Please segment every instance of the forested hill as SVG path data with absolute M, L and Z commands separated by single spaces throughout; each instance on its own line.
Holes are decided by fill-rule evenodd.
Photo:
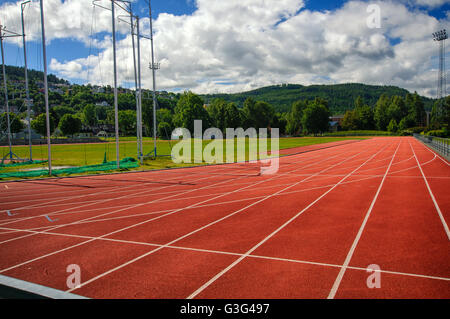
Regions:
M 356 83 L 352 84 L 320 85 L 305 86 L 297 84 L 289 84 L 269 86 L 246 92 L 231 94 L 214 94 L 200 95 L 206 104 L 210 104 L 214 98 L 221 98 L 229 102 L 233 102 L 239 107 L 243 107 L 244 101 L 250 97 L 258 101 L 263 101 L 272 105 L 276 112 L 290 112 L 293 103 L 299 100 L 313 100 L 317 97 L 327 100 L 331 111 L 333 115 L 343 114 L 348 110 L 353 110 L 354 106 L 354 102 L 358 96 L 362 97 L 365 104 L 373 107 L 383 93 L 389 96 L 399 96 L 404 97 L 408 92 L 407 90 L 393 86 L 379 86 L 360 84 Z M 24 67 L 6 66 L 6 71 L 10 88 L 8 93 L 12 94 L 15 89 L 19 89 L 24 79 Z M 43 82 L 43 73 L 39 71 L 29 70 L 28 72 L 30 83 L 35 85 Z M 69 87 L 74 87 L 66 80 L 58 78 L 50 73 L 48 77 L 49 84 L 63 84 Z M 426 110 L 430 111 L 434 103 L 433 99 L 422 97 Z M 102 99 L 108 101 L 112 99 L 110 87 L 106 90 L 107 96 L 101 96 Z M 175 103 L 180 94 L 171 94 Z M 2 94 L 0 97 L 0 103 L 4 102 Z M 130 95 L 130 102 L 135 99 Z M 12 88 L 15 85 L 20 86 Z
M 24 72 L 24 67 L 8 66 L 7 64 L 6 68 L 6 72 L 8 81 L 12 81 L 14 82 L 19 81 L 23 81 L 25 77 Z M 43 72 L 30 69 L 28 71 L 28 77 L 30 82 L 39 82 L 43 81 Z M 69 82 L 65 80 L 58 78 L 52 74 L 48 74 L 47 78 L 49 83 L 60 84 L 69 84 Z
M 336 115 L 343 114 L 348 110 L 354 109 L 354 102 L 358 96 L 361 96 L 367 105 L 374 106 L 383 93 L 389 96 L 394 96 L 396 95 L 404 97 L 408 92 L 407 90 L 393 86 L 375 86 L 374 85 L 354 84 L 320 85 L 303 86 L 296 84 L 289 84 L 264 87 L 251 91 L 233 94 L 210 94 L 202 96 L 207 104 L 215 98 L 222 98 L 230 102 L 235 102 L 240 108 L 248 97 L 267 102 L 273 105 L 277 112 L 289 112 L 294 101 L 307 99 L 312 100 L 318 97 L 325 99 L 328 101 L 331 112 Z M 427 110 L 431 110 L 433 100 L 423 96 L 423 101 Z

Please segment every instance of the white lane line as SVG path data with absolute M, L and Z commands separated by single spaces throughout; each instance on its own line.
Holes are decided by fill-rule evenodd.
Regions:
M 216 254 L 236 256 L 240 257 L 245 254 L 217 250 L 205 249 L 162 244 L 144 242 L 110 238 L 101 238 L 83 235 L 78 235 L 59 233 L 51 232 L 44 234 L 48 234 L 62 237 L 86 239 L 97 239 L 103 241 L 138 245 L 145 246 L 168 248 L 177 250 L 201 252 Z M 342 265 L 327 263 L 302 260 L 287 258 L 267 256 L 250 254 L 246 257 L 251 258 L 270 260 L 292 263 L 297 263 L 327 267 L 338 268 L 342 268 Z M 381 273 L 391 274 L 403 276 L 406 276 L 445 281 L 450 281 L 450 278 L 446 277 L 419 274 L 402 272 L 387 270 L 380 270 Z M 347 269 L 358 270 L 366 272 L 367 268 L 348 266 Z
M 158 202 L 165 199 L 178 196 L 183 195 L 192 191 L 200 190 L 206 188 L 210 188 L 230 180 L 225 180 L 225 181 L 206 186 L 199 189 L 195 189 L 186 191 L 179 194 L 176 194 L 172 196 L 168 196 L 161 199 L 134 205 L 130 207 L 103 214 L 96 216 L 84 219 L 83 220 L 71 223 L 71 224 L 75 224 L 84 221 L 89 220 L 108 215 L 122 211 L 131 208 L 133 208 L 155 202 Z M 342 154 L 338 152 L 338 154 L 318 162 L 314 162 L 307 165 L 301 168 L 292 171 L 297 171 L 317 164 L 339 156 Z M 31 234 L 26 235 L 10 239 L 0 242 L 0 244 L 6 243 L 15 240 L 20 239 L 31 236 L 33 235 Z M 302 158 L 299 160 L 287 166 L 289 166 L 303 162 Z M 200 178 L 193 181 L 197 181 L 205 179 L 212 178 L 211 176 Z M 287 173 L 283 173 L 272 178 L 270 180 L 277 177 L 282 176 L 288 175 Z M 65 210 L 58 211 L 51 214 L 52 215 L 61 212 L 67 211 L 69 209 L 63 209 Z M 169 185 L 169 186 L 158 188 L 160 189 L 167 188 L 175 185 Z M 26 218 L 22 220 L 26 220 L 37 217 L 35 216 Z M 244 178 L 246 176 L 242 176 L 238 178 L 233 178 L 236 180 Z M 56 227 L 49 230 L 60 228 L 60 226 L 55 226 Z M 10 223 L 4 223 L 0 226 L 3 226 Z M 86 205 L 82 205 L 78 207 L 88 206 Z M 262 182 L 267 182 L 267 180 L 263 180 Z M 310 159 L 305 159 L 309 162 Z M 253 183 L 249 186 L 254 185 Z M 115 199 L 120 199 L 120 197 Z
M 331 188 L 327 191 L 317 198 L 301 211 L 294 216 L 278 228 L 249 250 L 243 255 L 227 267 L 220 272 L 199 288 L 186 298 L 188 299 L 192 299 L 194 298 L 217 280 L 251 254 L 258 248 L 272 237 L 283 229 L 302 214 L 314 205 L 343 182 L 343 181 L 349 177 L 360 168 L 362 167 L 387 147 L 384 147 L 377 152 L 368 159 L 357 168 L 348 174 Z
M 0 285 L 13 288 L 40 296 L 49 298 L 54 299 L 90 299 L 85 297 L 74 294 L 69 293 L 52 288 L 13 278 L 2 275 L 0 275 Z
M 435 152 L 423 142 L 419 140 L 414 138 L 414 140 L 420 142 L 421 145 L 424 146 L 425 149 L 432 153 L 440 159 L 441 159 L 442 162 L 448 166 L 450 166 L 450 163 Z
M 450 231 L 448 226 L 443 215 L 439 206 L 433 193 L 426 177 L 422 169 L 422 167 L 411 144 L 412 143 L 409 143 L 411 150 L 412 150 L 418 166 L 421 172 L 424 181 L 426 185 L 431 198 L 433 202 L 440 219 L 445 231 L 448 238 L 450 241 Z
M 394 154 L 393 155 L 388 167 L 387 168 L 382 180 L 374 197 L 357 234 L 343 264 L 341 269 L 336 279 L 328 296 L 328 299 L 333 299 L 335 296 L 348 266 L 350 262 L 358 243 L 361 237 L 368 220 L 374 207 L 380 193 L 385 180 L 391 167 L 396 155 L 401 144 L 401 141 L 400 141 Z
M 122 231 L 153 221 L 173 214 L 184 209 L 178 209 L 178 210 L 146 220 L 142 222 L 131 225 L 120 229 L 86 241 L 64 248 L 33 259 L 15 265 L 4 269 L 0 270 L 0 273 L 2 273 L 21 266 L 32 262 L 38 260 L 66 251 L 70 249 L 75 248 L 88 243 Z M 208 200 L 188 206 L 188 207 L 195 207 L 196 205 L 215 199 L 213 198 Z M 199 190 L 210 187 L 212 185 L 208 185 L 196 190 Z M 229 180 L 226 180 L 213 185 L 218 185 Z M 21 237 L 33 236 L 34 234 L 26 235 Z M 327 158 L 322 161 L 328 161 L 331 158 Z M 310 164 L 309 166 L 317 164 L 321 162 L 315 163 Z M 341 156 L 339 155 L 333 156 L 335 157 Z M 54 229 L 59 228 L 58 226 Z
M 61 205 L 67 205 L 71 203 L 69 201 L 73 200 L 77 198 L 84 198 L 101 195 L 114 193 L 114 195 L 124 193 L 128 193 L 119 197 L 129 196 L 130 191 L 132 193 L 136 191 L 134 188 L 140 189 L 141 185 L 134 184 L 129 186 L 119 186 L 112 189 L 105 190 L 88 194 L 84 194 L 76 196 L 67 197 L 59 198 L 49 201 L 20 207 L 13 210 L 21 210 L 33 208 L 42 208 L 56 206 L 54 205 L 47 205 L 49 204 L 58 203 L 62 201 L 67 201 L 67 203 L 58 204 Z M 164 186 L 193 186 L 188 184 L 187 185 L 179 184 L 173 184 Z M 93 203 L 101 201 L 105 201 L 105 199 L 97 199 L 97 200 L 88 201 Z M 44 199 L 38 199 L 36 200 L 27 200 L 23 202 L 40 201 Z M 153 190 L 158 190 L 163 186 L 159 186 L 154 188 Z M 177 179 L 179 177 L 174 177 L 167 180 L 169 181 L 173 179 Z M 4 203 L 7 204 L 14 204 L 12 203 Z M 107 200 L 113 200 L 111 199 L 106 199 Z M 13 203 L 18 203 L 17 201 Z
M 161 199 L 157 199 L 152 201 L 134 205 L 130 207 L 122 208 L 123 209 L 114 210 L 110 212 L 102 214 L 87 218 L 71 223 L 71 225 L 84 221 L 94 219 L 99 217 L 106 216 L 111 214 L 118 213 L 118 212 L 132 208 L 134 208 L 159 201 Z M 24 238 L 31 236 L 33 236 L 33 234 L 30 234 L 22 236 L 2 241 L 0 243 L 1 244 Z M 212 187 L 212 186 L 226 182 L 229 182 L 229 180 L 225 180 L 218 183 L 212 185 L 204 186 L 207 187 Z M 164 197 L 167 198 L 177 196 L 178 196 L 183 193 L 179 193 L 181 194 L 177 194 L 170 196 Z M 59 228 L 64 226 L 55 226 L 54 228 L 50 229 L 50 230 Z M 185 193 L 186 193 L 197 190 L 198 189 L 194 189 L 184 192 Z M 26 219 L 24 220 L 27 220 L 35 217 L 31 217 Z M 8 223 L 4 223 L 0 225 L 2 226 Z M 50 214 L 47 215 L 53 215 L 54 213 Z M 81 205 L 81 207 L 83 206 L 87 206 L 85 205 Z M 205 177 L 200 179 L 205 179 Z M 166 187 L 171 187 L 172 186 L 168 186 Z M 63 210 L 64 211 L 68 209 Z M 46 215 L 41 215 L 44 216 Z
M 78 207 L 72 207 L 64 209 L 52 213 L 49 215 L 56 215 L 76 213 L 80 211 L 70 212 L 65 212 L 75 208 L 79 208 L 92 205 L 100 202 L 101 203 L 109 200 L 102 199 L 103 200 L 85 201 L 83 205 L 79 205 Z M 46 214 L 42 215 L 27 216 L 29 217 L 11 219 L 5 220 L 0 221 L 0 226 L 8 225 L 13 223 L 18 222 L 29 220 L 35 218 L 40 218 Z M 142 194 L 150 192 L 155 191 L 154 189 L 130 197 L 126 195 L 116 198 L 109 199 L 111 200 L 116 200 L 120 199 L 124 197 L 131 198 L 142 196 Z M 180 190 L 176 191 L 156 193 L 152 193 L 151 195 L 159 195 L 172 194 L 174 193 L 179 195 Z M 197 181 L 212 178 L 209 174 L 205 174 L 209 176 L 192 180 Z M 301 159 L 291 164 L 292 165 L 302 163 L 304 163 L 306 160 Z M 168 186 L 158 188 L 155 190 L 158 190 L 179 185 L 168 185 Z M 238 183 L 233 185 L 244 185 L 249 184 L 253 185 L 255 183 Z M 134 208 L 134 205 L 129 205 L 129 208 Z M 108 214 L 99 215 L 98 217 L 108 215 Z M 143 204 L 153 203 L 154 202 L 146 202 Z M 166 198 L 177 197 L 175 196 L 165 197 Z M 89 211 L 90 209 L 81 211 L 84 212 Z M 339 154 L 330 158 L 332 158 L 341 155 Z M 283 176 L 288 174 L 282 174 L 278 176 Z M 162 202 L 164 200 L 158 200 L 158 202 Z M 311 159 L 310 157 L 307 161 L 309 162 Z M 317 164 L 317 162 L 313 162 L 312 164 Z M 305 167 L 312 166 L 309 165 Z M 205 175 L 204 173 L 200 175 Z M 176 198 L 172 200 L 177 200 Z M 311 158 L 315 159 L 316 157 Z M 113 213 L 118 212 L 114 211 Z M 174 178 L 178 178 L 178 176 Z
M 299 181 L 284 189 L 267 196 L 260 200 L 244 207 L 232 213 L 214 221 L 191 232 L 179 237 L 174 240 L 170 242 L 133 259 L 127 262 L 97 276 L 81 284 L 81 286 L 72 289 L 66 290 L 69 292 L 82 287 L 111 273 L 129 265 L 141 259 L 162 249 L 167 245 L 171 245 L 194 234 L 203 230 L 207 228 L 231 217 L 267 199 L 272 197 L 276 194 L 280 193 L 286 189 L 293 187 L 314 176 L 312 176 Z M 333 168 L 365 152 L 366 151 L 362 151 L 352 156 L 346 158 L 342 161 L 318 172 L 317 174 L 321 174 L 323 172 Z

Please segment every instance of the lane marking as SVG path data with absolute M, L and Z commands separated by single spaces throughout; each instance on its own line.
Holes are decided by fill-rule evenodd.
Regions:
M 88 240 L 62 249 L 21 263 L 11 267 L 4 269 L 0 270 L 0 273 L 7 271 L 43 258 L 74 248 L 104 237 L 144 224 L 173 214 L 184 209 L 179 209 L 172 212 L 152 218 L 148 220 L 128 226 L 124 228 L 105 234 L 94 239 Z M 187 191 L 184 193 L 205 189 L 219 185 L 226 182 L 228 182 L 231 180 L 225 180 L 220 182 L 210 185 L 205 186 L 200 188 Z M 3 243 L 31 236 L 36 235 L 36 233 L 31 233 L 33 234 L 26 235 L 1 242 L 0 244 Z M 331 159 L 326 157 L 324 160 L 317 162 L 312 163 L 307 166 L 312 166 L 322 162 Z M 213 199 L 209 199 L 189 206 L 189 207 L 197 205 L 208 201 Z M 246 176 L 240 177 L 233 179 L 235 180 L 244 178 Z M 330 158 L 337 157 L 341 155 L 340 153 Z M 61 227 L 57 226 L 48 231 L 59 228 Z M 268 181 L 264 179 L 260 182 Z M 241 190 L 239 188 L 233 192 Z M 45 234 L 46 231 L 42 232 L 39 232 Z M 363 153 L 362 151 L 356 155 Z M 276 178 L 277 176 L 272 177 Z M 98 217 L 103 215 L 99 215 Z M 251 185 L 247 186 L 250 187 Z
M 339 273 L 336 279 L 328 296 L 328 299 L 334 299 L 335 296 L 348 266 L 350 262 L 355 250 L 358 243 L 361 237 L 368 220 L 374 207 L 380 193 L 385 180 L 394 160 L 402 141 L 400 141 L 394 154 L 393 155 L 388 167 L 387 168 L 382 180 L 374 197 L 357 234 L 350 249 Z
M 338 186 L 346 179 L 376 156 L 388 146 L 382 148 L 363 163 L 357 168 L 348 174 L 331 188 L 316 199 L 301 211 L 278 228 L 249 250 L 246 253 L 231 264 L 213 277 L 207 282 L 186 298 L 188 299 L 192 299 L 194 298 L 226 273 L 233 268 L 263 244 L 283 229 L 302 214 L 319 201 L 334 189 Z
M 170 245 L 181 240 L 186 238 L 198 232 L 224 220 L 239 213 L 244 210 L 257 204 L 274 195 L 272 194 L 258 201 L 253 203 L 230 214 L 206 225 L 197 229 L 174 240 L 165 245 Z M 99 275 L 85 282 L 79 287 L 72 289 L 66 290 L 69 292 L 82 287 L 96 280 L 124 267 L 141 259 L 160 250 L 164 248 L 164 245 L 158 248 L 146 253 L 131 260 L 110 270 Z M 352 156 L 346 158 L 342 161 L 318 172 L 317 175 L 323 172 L 341 164 L 355 157 L 364 153 L 366 151 L 362 151 Z M 286 188 L 287 189 L 296 185 L 310 178 L 306 178 L 299 182 L 295 183 L 291 186 Z M 274 194 L 282 192 L 282 190 L 275 193 Z M 337 155 L 333 157 L 337 157 Z
M 46 234 L 70 238 L 93 239 L 97 239 L 102 241 L 113 242 L 128 244 L 134 244 L 144 246 L 159 247 L 187 251 L 203 252 L 207 253 L 236 256 L 240 257 L 245 254 L 224 251 L 189 247 L 178 246 L 144 242 L 110 238 L 101 238 L 90 236 L 59 233 L 51 232 Z M 297 263 L 320 266 L 336 268 L 341 268 L 344 266 L 337 264 L 327 263 L 302 260 L 287 258 L 268 256 L 250 254 L 246 257 L 253 258 L 271 260 L 284 262 Z M 381 269 L 380 272 L 383 273 L 421 278 L 437 280 L 450 281 L 450 277 L 445 277 L 410 273 Z M 366 272 L 367 268 L 352 266 L 348 266 L 347 269 L 358 270 Z
M 43 297 L 54 299 L 90 299 L 79 295 L 68 293 L 63 291 L 48 287 L 25 281 L 2 275 L 0 275 L 0 285 L 17 289 L 29 293 Z
M 412 143 L 409 143 L 411 150 L 412 150 L 418 166 L 421 172 L 424 181 L 427 187 L 430 196 L 433 202 L 440 219 L 445 231 L 448 238 L 450 241 L 450 231 L 448 226 L 443 215 L 439 206 L 433 193 L 426 177 L 422 169 L 422 167 L 411 144 Z
M 128 209 L 128 207 L 106 213 L 91 217 L 83 219 L 79 221 L 73 223 L 71 224 L 76 224 L 77 222 L 89 220 L 103 216 L 109 215 L 112 214 Z M 30 235 L 26 235 L 6 240 L 0 242 L 0 244 L 2 244 L 16 240 L 25 238 L 31 236 L 33 236 L 33 234 L 28 234 Z M 155 201 L 145 202 L 147 203 L 133 205 L 131 208 L 133 208 L 147 204 L 154 203 L 152 202 L 156 202 L 159 200 L 153 200 Z M 230 180 L 225 180 L 215 184 L 212 184 L 215 185 L 229 181 Z M 25 218 L 19 221 L 28 220 L 35 217 L 36 216 L 33 217 Z M 177 194 L 174 195 L 165 197 L 167 198 L 175 196 L 177 196 Z M 59 226 L 54 226 L 56 227 L 51 229 L 56 229 L 61 227 Z M 11 224 L 9 223 L 4 223 L 0 225 L 2 226 L 6 224 Z M 186 193 L 192 191 L 196 190 L 195 188 L 194 190 L 186 191 Z M 82 205 L 78 207 L 82 207 L 87 205 Z M 67 209 L 63 210 L 61 211 L 66 211 Z M 53 213 L 51 214 L 47 214 L 50 215 L 55 214 Z M 170 186 L 166 186 L 168 187 L 172 187 Z M 167 188 L 163 187 L 161 188 Z M 200 178 L 203 179 L 205 178 Z M 41 215 L 44 216 L 46 215 Z
M 194 189 L 183 192 L 180 194 L 166 197 L 161 199 L 161 198 L 150 202 L 146 202 L 141 204 L 136 204 L 129 208 L 133 208 L 149 204 L 150 203 L 157 202 L 168 198 L 175 197 L 179 195 L 183 195 L 190 192 L 198 190 L 210 188 L 221 184 L 225 182 L 229 182 L 231 180 L 225 180 L 220 182 L 205 186 L 198 189 Z M 82 221 L 89 220 L 119 212 L 128 209 L 127 207 L 123 209 L 118 210 L 108 213 L 102 214 L 71 223 L 71 224 L 75 224 Z M 342 152 L 329 158 L 325 158 L 324 160 L 318 162 L 314 162 L 306 166 L 299 169 L 293 170 L 294 171 L 300 170 L 310 166 L 316 165 L 323 162 L 341 155 L 346 152 Z M 1 244 L 31 236 L 34 234 L 30 234 L 10 239 L 0 242 Z M 211 178 L 211 176 L 207 176 L 199 179 L 193 180 L 196 181 Z M 49 215 L 53 215 L 59 212 L 64 212 L 70 209 L 64 209 L 51 214 Z M 242 179 L 246 176 L 242 176 L 233 179 L 236 180 Z M 37 216 L 32 216 L 34 217 L 25 218 L 20 221 L 31 219 Z M 60 228 L 60 226 L 55 226 L 56 227 L 49 230 Z M 173 186 L 174 185 L 169 186 L 159 188 L 161 189 Z M 303 158 L 301 160 L 294 163 L 301 163 Z M 3 223 L 2 226 L 11 223 Z M 280 175 L 282 176 L 287 175 L 287 173 Z M 88 206 L 86 205 L 82 205 L 78 207 Z M 270 179 L 278 177 L 277 175 Z M 161 216 L 163 217 L 172 213 Z M 262 181 L 267 181 L 266 179 Z M 360 152 L 360 154 L 364 152 Z M 117 198 L 120 199 L 121 197 Z

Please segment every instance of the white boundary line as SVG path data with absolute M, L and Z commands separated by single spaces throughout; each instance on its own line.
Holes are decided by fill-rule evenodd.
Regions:
M 129 265 L 141 259 L 162 249 L 167 245 L 172 245 L 172 244 L 188 237 L 207 228 L 241 212 L 265 200 L 274 196 L 275 194 L 280 193 L 286 189 L 293 187 L 310 178 L 310 176 L 292 185 L 273 194 L 267 196 L 262 199 L 244 207 L 232 213 L 210 223 L 175 239 L 168 243 L 135 258 L 95 277 L 83 283 L 79 286 L 75 288 L 67 290 L 67 292 L 71 292 L 88 284 L 111 273 Z M 343 163 L 359 155 L 364 152 L 360 152 L 352 156 L 347 158 L 342 161 L 327 168 L 317 173 L 318 174 L 330 169 Z
M 53 299 L 90 299 L 85 297 L 74 294 L 69 293 L 59 290 L 53 288 L 47 287 L 29 282 L 2 275 L 0 275 L 0 285 L 14 288 L 23 291 L 37 295 Z
M 134 208 L 152 203 L 157 202 L 162 199 L 157 199 L 152 201 L 138 204 L 136 204 L 130 207 L 126 207 L 118 210 L 116 210 L 84 219 L 74 222 L 71 224 L 76 224 L 76 223 L 108 215 L 132 208 Z M 6 240 L 0 242 L 0 245 L 8 242 L 20 239 L 34 235 L 32 234 L 28 234 L 30 235 L 26 235 Z M 211 187 L 225 182 L 229 182 L 229 180 L 224 180 L 215 184 L 205 186 L 205 188 L 207 187 Z M 177 194 L 165 197 L 166 198 L 177 196 L 184 193 L 180 193 L 178 194 Z M 191 192 L 197 190 L 199 189 L 192 189 L 184 192 L 185 193 Z M 58 212 L 55 212 L 55 213 L 43 215 L 41 216 L 49 216 L 54 214 Z M 60 228 L 57 224 L 54 228 L 53 228 L 49 230 Z M 28 220 L 32 218 L 35 218 L 35 216 L 27 218 L 23 220 Z M 4 223 L 0 225 L 1 226 L 8 224 L 9 223 Z M 82 205 L 78 207 L 88 206 L 86 205 Z M 63 211 L 67 211 L 69 209 L 64 209 L 66 210 L 61 210 Z M 200 179 L 205 179 L 205 177 Z M 166 187 L 170 187 L 172 186 L 168 186 Z M 115 199 L 119 199 L 121 198 L 117 198 Z
M 58 253 L 64 251 L 77 247 L 90 242 L 96 240 L 96 239 L 91 239 L 62 249 L 21 263 L 11 267 L 4 269 L 0 270 L 0 273 L 16 268 L 23 265 Z M 173 214 L 184 209 L 182 208 L 169 213 L 152 218 L 136 224 L 131 225 L 126 227 L 103 235 L 98 237 L 97 239 L 101 238 L 132 228 L 141 225 Z M 0 244 L 3 243 L 14 240 L 35 235 L 36 234 L 29 234 L 16 238 L 0 242 Z M 201 188 L 188 191 L 186 192 L 194 191 L 220 184 L 224 182 L 229 182 L 229 180 L 226 180 L 212 185 L 208 185 Z M 212 198 L 199 203 L 188 206 L 188 208 L 193 207 L 200 204 L 216 198 Z M 317 164 L 330 159 L 330 158 L 327 158 L 322 161 L 316 162 L 309 164 L 309 166 L 317 165 Z M 343 154 L 339 153 L 340 154 L 330 157 L 332 158 L 341 156 Z M 344 159 L 344 162 L 352 158 L 352 157 Z M 364 151 L 358 153 L 354 156 L 364 153 Z M 57 225 L 54 229 L 60 228 Z M 264 182 L 268 180 L 264 180 L 260 182 Z M 238 189 L 232 192 L 239 191 Z M 275 175 L 272 179 L 277 177 Z M 216 197 L 222 197 L 222 195 Z
M 413 137 L 413 139 L 417 141 L 422 145 L 423 145 L 425 149 L 432 153 L 436 156 L 448 166 L 450 166 L 450 163 L 446 160 L 443 158 L 432 149 L 423 142 Z
M 358 167 L 348 174 L 331 188 L 325 192 L 317 198 L 306 207 L 282 225 L 273 232 L 264 238 L 264 239 L 254 246 L 243 255 L 227 267 L 213 277 L 207 282 L 186 298 L 188 299 L 192 299 L 194 298 L 217 280 L 251 254 L 258 248 L 275 235 L 283 229 L 293 221 L 319 201 L 338 186 L 346 179 L 376 156 L 387 147 L 383 147 Z
M 99 238 L 91 236 L 81 235 L 74 235 L 59 233 L 47 233 L 56 236 L 66 237 L 88 239 L 97 239 L 103 241 L 139 245 L 143 246 L 160 247 L 178 250 L 210 253 L 215 254 L 228 255 L 240 257 L 245 254 L 215 250 L 169 245 L 160 244 L 126 240 L 110 238 Z M 335 264 L 294 259 L 286 258 L 257 255 L 249 254 L 247 258 L 253 258 L 271 260 L 283 262 L 299 263 L 304 264 L 320 266 L 336 268 L 342 268 L 343 265 Z M 398 275 L 445 281 L 450 281 L 450 277 L 444 277 L 427 275 L 386 270 L 378 270 L 383 273 Z M 347 269 L 358 270 L 366 272 L 367 268 L 352 266 L 348 266 Z
M 228 182 L 231 180 L 229 179 L 221 182 L 195 189 L 190 190 L 160 199 L 155 200 L 135 205 L 111 212 L 88 218 L 75 222 L 70 224 L 76 224 L 85 220 L 89 220 L 119 212 L 127 209 L 134 208 L 163 200 L 169 198 L 174 197 L 194 191 L 200 190 L 206 188 L 210 188 L 220 184 L 224 182 Z M 342 153 L 338 153 L 338 154 L 331 157 L 318 162 L 311 163 L 304 167 L 294 170 L 295 171 L 311 166 L 317 165 L 317 164 L 342 155 Z M 0 242 L 0 244 L 27 237 L 33 235 L 31 234 L 19 237 L 10 239 Z M 40 215 L 43 216 L 47 216 L 62 212 L 69 210 L 70 209 L 65 209 L 49 214 Z M 288 175 L 288 173 L 283 173 L 283 174 L 275 176 L 270 179 L 269 180 L 282 176 Z M 196 181 L 211 178 L 211 176 L 207 176 L 193 181 Z M 293 165 L 304 162 L 302 159 L 289 165 Z M 268 180 L 263 180 L 256 184 L 252 184 L 248 186 L 256 185 L 260 183 L 267 182 Z M 38 216 L 32 216 L 19 221 L 32 219 Z M 241 177 L 230 178 L 235 180 L 240 179 L 247 176 L 239 176 Z M 158 189 L 172 187 L 177 185 L 170 185 L 162 187 Z M 60 228 L 57 224 L 55 228 L 48 229 L 50 230 Z M 10 223 L 1 223 L 0 225 L 3 226 Z M 89 204 L 78 206 L 79 207 L 89 206 Z M 115 198 L 115 200 L 119 199 L 126 196 L 121 196 L 123 197 Z M 106 200 L 101 200 L 98 202 L 103 202 Z M 306 160 L 309 161 L 308 157 Z
M 449 228 L 441 211 L 439 206 L 433 193 L 426 177 L 422 169 L 421 165 L 411 144 L 410 142 L 409 144 L 411 149 L 413 153 L 417 163 L 418 167 L 420 170 L 424 181 L 428 190 L 430 196 L 433 202 L 440 219 L 445 231 L 448 238 L 450 241 L 450 232 Z
M 335 296 L 348 266 L 361 237 L 368 220 L 374 207 L 380 193 L 385 180 L 391 167 L 402 141 L 400 141 L 394 154 L 393 155 L 375 195 L 367 212 L 358 232 L 348 253 L 340 271 L 334 283 L 328 296 L 328 299 L 334 299 Z

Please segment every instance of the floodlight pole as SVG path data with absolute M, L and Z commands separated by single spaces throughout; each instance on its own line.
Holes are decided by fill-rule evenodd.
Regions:
M 0 25 L 0 34 L 1 50 L 2 62 L 3 82 L 4 86 L 5 102 L 6 109 L 7 125 L 7 136 L 9 148 L 9 156 L 11 161 L 12 159 L 12 152 L 11 133 L 10 120 L 9 111 L 10 113 L 9 106 L 8 96 L 7 83 L 6 75 L 5 62 L 4 56 L 3 37 L 3 27 L 4 26 Z
M 142 123 L 142 93 L 141 78 L 141 74 L 140 53 L 140 33 L 139 18 L 138 16 L 136 17 L 137 23 L 137 40 L 138 62 L 138 76 L 139 98 L 139 115 L 138 124 L 139 128 L 140 144 L 140 157 L 141 165 L 143 162 L 143 144 Z
M 130 7 L 130 21 L 131 33 L 132 41 L 133 57 L 134 73 L 135 87 L 136 109 L 136 123 L 137 143 L 137 147 L 138 159 L 140 159 L 142 151 L 140 148 L 141 142 L 140 144 L 139 125 L 139 105 L 138 84 L 137 72 L 136 57 L 136 53 L 134 35 L 134 26 L 133 15 Z M 139 39 L 139 34 L 138 37 Z
M 40 0 L 41 20 L 42 41 L 43 55 L 44 77 L 44 81 L 45 103 L 46 117 L 47 133 L 48 155 L 48 163 L 49 175 L 52 175 L 52 165 L 51 146 L 50 127 L 49 104 L 48 90 L 47 71 L 46 45 L 45 32 L 44 13 L 43 4 L 43 0 Z
M 443 112 L 443 102 L 442 98 L 446 95 L 446 85 L 445 62 L 445 41 L 448 37 L 447 31 L 444 29 L 437 32 L 433 33 L 433 40 L 439 42 L 439 64 L 438 81 L 437 98 L 440 103 L 438 107 L 437 114 L 438 118 L 440 118 Z
M 118 111 L 118 102 L 117 79 L 117 71 L 116 50 L 116 46 L 115 23 L 115 1 L 111 0 L 112 22 L 113 49 L 114 79 L 114 96 L 115 118 L 115 128 L 116 150 L 116 159 L 117 169 L 121 168 L 120 167 L 119 141 L 119 134 Z
M 154 145 L 154 155 L 156 158 L 157 154 L 156 127 L 156 102 L 157 104 L 156 95 L 156 80 L 155 71 L 160 67 L 154 63 L 154 41 L 152 21 L 152 17 L 151 0 L 148 0 L 149 7 L 150 27 L 151 52 L 151 63 L 150 67 L 152 71 L 153 83 L 153 95 L 152 93 L 153 99 L 153 123 Z
M 30 103 L 31 105 L 30 99 L 28 81 L 27 61 L 26 44 L 25 34 L 24 13 L 24 9 L 26 5 L 27 4 L 32 1 L 28 1 L 21 3 L 21 15 L 22 29 L 23 45 L 24 55 L 25 77 L 25 85 L 26 95 L 27 117 L 28 128 L 29 152 L 29 160 L 32 161 L 32 145 L 31 126 Z

